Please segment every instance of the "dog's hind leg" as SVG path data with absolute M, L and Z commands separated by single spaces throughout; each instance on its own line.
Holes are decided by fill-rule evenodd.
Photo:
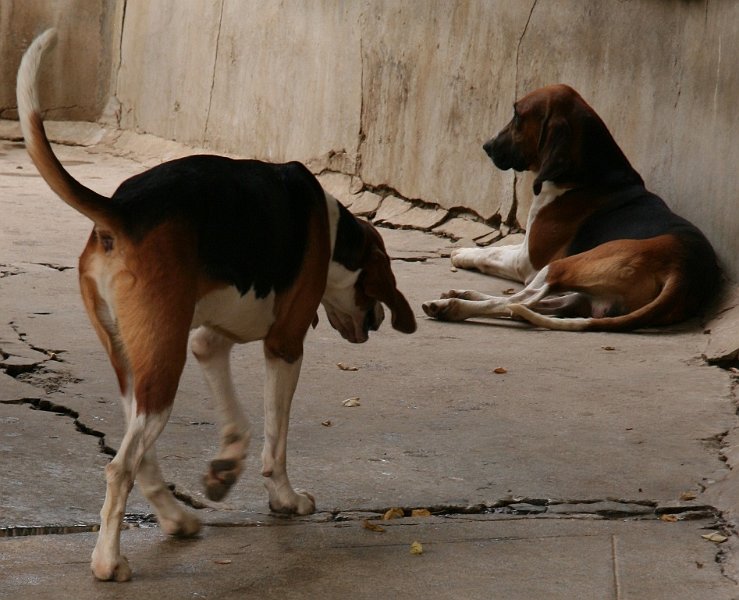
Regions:
M 114 259 L 97 253 L 86 266 L 84 274 L 94 282 L 83 285 L 96 285 L 110 310 L 109 321 L 92 319 L 96 328 L 115 326 L 109 345 L 113 362 L 124 360 L 125 373 L 123 395 L 127 401 L 126 430 L 116 456 L 106 467 L 106 496 L 101 512 L 101 525 L 91 564 L 92 571 L 98 579 L 124 581 L 130 579 L 131 573 L 127 560 L 120 552 L 120 531 L 127 499 L 137 474 L 141 474 L 144 489 L 158 508 L 172 508 L 151 449 L 169 417 L 186 356 L 188 333 L 194 310 L 196 286 L 192 269 L 182 252 L 178 252 L 165 235 L 151 236 L 126 256 L 126 265 L 121 257 Z
M 219 405 L 222 419 L 221 440 L 221 448 L 217 458 L 211 461 L 209 469 L 203 479 L 207 497 L 212 500 L 219 501 L 223 499 L 241 474 L 251 435 L 249 421 L 241 408 L 233 385 L 230 366 L 230 353 L 233 345 L 232 341 L 210 328 L 202 326 L 193 333 L 190 340 L 191 350 L 201 366 L 204 376 L 213 396 Z
M 266 372 L 265 383 L 265 432 L 264 448 L 262 455 L 263 466 L 262 475 L 267 478 L 265 483 L 269 496 L 269 504 L 272 511 L 285 513 L 308 514 L 315 512 L 315 501 L 312 495 L 306 492 L 293 489 L 287 476 L 286 461 L 288 427 L 291 404 L 300 373 L 302 355 L 291 363 L 274 355 L 265 345 Z
M 512 315 L 507 307 L 512 304 L 534 305 L 548 295 L 550 288 L 547 282 L 548 267 L 538 272 L 528 285 L 522 290 L 513 295 L 506 297 L 485 297 L 479 300 L 456 297 L 450 297 L 424 303 L 422 307 L 427 315 L 440 320 L 459 321 L 471 318 L 491 318 L 508 317 Z

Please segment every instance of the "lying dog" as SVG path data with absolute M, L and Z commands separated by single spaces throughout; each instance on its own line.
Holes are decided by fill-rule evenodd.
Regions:
M 307 514 L 316 509 L 312 495 L 292 489 L 286 471 L 286 443 L 290 406 L 300 372 L 304 338 L 322 302 L 332 326 L 348 341 L 361 344 L 383 321 L 382 301 L 392 310 L 392 327 L 408 334 L 416 330 L 415 317 L 406 299 L 398 290 L 381 237 L 370 224 L 358 220 L 326 192 L 308 170 L 300 163 L 276 164 L 201 155 L 168 162 L 125 181 L 109 199 L 79 184 L 62 166 L 53 153 L 43 127 L 36 90 L 37 71 L 43 54 L 56 38 L 51 29 L 36 39 L 25 54 L 19 71 L 17 89 L 19 115 L 28 152 L 47 184 L 66 202 L 95 223 L 78 265 L 84 305 L 117 375 L 126 416 L 126 431 L 116 456 L 106 468 L 107 489 L 98 540 L 92 556 L 92 569 L 97 579 L 124 581 L 132 575 L 126 559 L 120 552 L 119 532 L 129 492 L 135 479 L 156 512 L 161 527 L 170 534 L 193 535 L 199 530 L 199 521 L 180 506 L 163 480 L 154 451 L 154 443 L 167 422 L 185 361 L 189 331 L 195 328 L 190 345 L 226 418 L 222 428 L 221 450 L 204 478 L 208 497 L 220 501 L 239 476 L 250 438 L 250 426 L 237 401 L 230 374 L 229 357 L 232 344 L 263 340 L 266 363 L 265 392 L 265 437 L 262 469 L 272 511 Z
M 461 248 L 452 253 L 452 265 L 526 283 L 525 289 L 507 298 L 491 296 L 473 291 L 453 290 L 422 306 L 427 315 L 439 319 L 456 321 L 476 317 L 518 317 L 540 327 L 572 331 L 592 330 L 619 331 L 676 323 L 697 314 L 717 292 L 721 274 L 711 245 L 695 226 L 672 212 L 660 198 L 646 190 L 642 179 L 628 161 L 597 114 L 570 86 L 555 85 L 534 91 L 515 103 L 513 120 L 483 147 L 498 169 L 535 172 L 534 201 L 529 213 L 525 238 L 521 245 L 486 248 Z

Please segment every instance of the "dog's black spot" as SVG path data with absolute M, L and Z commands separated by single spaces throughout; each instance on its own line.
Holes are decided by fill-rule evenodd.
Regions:
M 272 164 L 254 160 L 236 160 L 210 155 L 196 155 L 162 164 L 125 181 L 111 197 L 123 221 L 127 233 L 133 240 L 140 240 L 157 225 L 168 220 L 182 220 L 197 233 L 199 256 L 207 273 L 212 277 L 233 284 L 243 295 L 253 287 L 257 297 L 264 297 L 272 290 L 278 292 L 290 287 L 299 272 L 307 244 L 309 217 L 325 205 L 322 188 L 313 175 L 301 163 Z

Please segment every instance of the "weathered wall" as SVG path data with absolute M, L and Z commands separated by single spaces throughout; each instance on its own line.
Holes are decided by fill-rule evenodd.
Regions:
M 93 99 L 96 108 L 104 106 L 99 90 L 108 82 L 106 67 L 112 60 L 112 91 L 120 103 L 120 126 L 196 145 L 271 160 L 303 159 L 316 170 L 327 168 L 357 176 L 366 187 L 391 189 L 401 196 L 450 208 L 467 207 L 486 219 L 507 219 L 513 206 L 522 224 L 531 196 L 529 179 L 519 180 L 514 204 L 514 175 L 496 171 L 479 146 L 508 120 L 513 99 L 540 85 L 560 81 L 574 85 L 599 112 L 649 186 L 708 233 L 735 279 L 739 276 L 739 257 L 736 248 L 739 147 L 739 124 L 735 107 L 739 94 L 739 2 L 712 0 L 343 0 L 193 0 L 189 2 L 132 0 L 0 0 L 0 31 L 4 60 L 0 75 L 7 79 L 29 37 L 48 24 L 60 23 L 64 50 L 55 54 L 53 69 L 65 64 L 65 79 L 55 82 L 51 106 L 80 106 L 80 98 Z M 2 107 L 14 104 L 5 85 L 0 86 Z M 69 118 L 92 118 L 94 112 L 73 109 Z
M 0 118 L 14 117 L 16 104 L 15 91 L 16 73 L 23 53 L 34 37 L 49 27 L 58 26 L 61 32 L 56 51 L 50 54 L 42 67 L 43 93 L 44 104 L 48 108 L 47 117 L 74 120 L 97 120 L 110 98 L 114 73 L 113 64 L 119 37 L 119 14 L 124 4 L 117 1 L 67 0 L 0 0 Z

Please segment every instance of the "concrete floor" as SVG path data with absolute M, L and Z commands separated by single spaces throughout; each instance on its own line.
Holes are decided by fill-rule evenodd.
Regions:
M 203 496 L 199 478 L 217 449 L 217 417 L 195 364 L 187 364 L 172 417 L 157 446 L 166 479 L 208 526 L 196 541 L 167 540 L 159 529 L 147 527 L 150 509 L 135 490 L 128 504 L 130 526 L 121 539 L 135 573 L 131 584 L 94 583 L 87 567 L 104 492 L 103 468 L 121 439 L 122 422 L 111 368 L 84 315 L 76 284 L 76 261 L 91 224 L 53 196 L 30 164 L 20 144 L 0 141 L 0 417 L 0 598 L 114 598 L 123 592 L 141 597 L 280 598 L 408 597 L 439 598 L 738 598 L 731 520 L 736 500 L 728 445 L 737 425 L 733 375 L 700 359 L 712 337 L 697 320 L 668 330 L 628 334 L 542 332 L 508 322 L 442 323 L 425 318 L 419 304 L 450 288 L 472 288 L 499 294 L 513 284 L 449 267 L 449 240 L 416 231 L 381 230 L 395 259 L 394 270 L 419 319 L 418 333 L 407 337 L 385 326 L 361 347 L 345 343 L 324 319 L 308 336 L 302 374 L 292 412 L 288 465 L 293 483 L 316 494 L 318 514 L 304 519 L 278 519 L 269 514 L 259 474 L 262 368 L 258 343 L 234 351 L 234 376 L 254 426 L 254 441 L 244 476 L 223 503 L 212 503 Z M 110 194 L 125 177 L 143 170 L 138 156 L 117 156 L 113 147 L 64 147 L 55 147 L 70 172 L 98 192 Z M 388 521 L 384 533 L 368 531 L 362 523 L 394 507 L 431 509 L 435 516 Z M 719 545 L 700 536 L 720 529 L 730 537 Z M 424 544 L 422 556 L 408 553 L 413 540 Z M 361 406 L 344 408 L 343 399 L 359 396 Z M 356 372 L 338 369 L 339 362 L 357 367 Z

